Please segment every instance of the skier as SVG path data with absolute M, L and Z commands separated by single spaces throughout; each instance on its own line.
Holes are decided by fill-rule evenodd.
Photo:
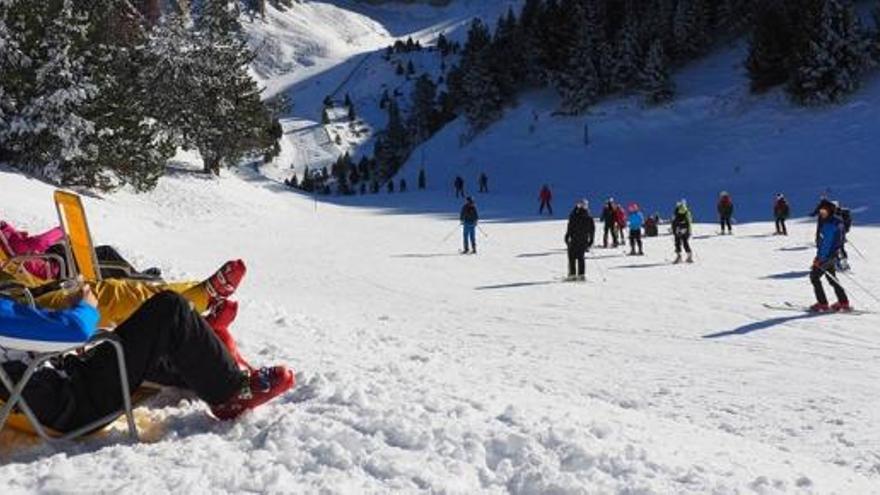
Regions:
M 604 248 L 608 248 L 608 241 L 609 231 L 612 235 L 613 239 L 613 245 L 615 248 L 619 246 L 617 232 L 615 227 L 616 223 L 615 212 L 615 204 L 613 198 L 609 198 L 603 208 L 601 216 L 601 219 L 604 224 L 603 243 Z
M 734 205 L 729 193 L 725 191 L 722 191 L 717 205 L 717 209 L 720 217 L 721 235 L 732 234 L 732 228 L 731 221 L 734 210 Z
M 838 265 L 842 271 L 846 271 L 850 269 L 848 261 L 848 254 L 845 248 L 846 241 L 846 235 L 848 235 L 852 226 L 852 214 L 850 209 L 842 207 L 838 201 L 832 201 L 836 208 L 836 215 L 842 220 L 844 227 L 844 231 L 845 235 L 840 250 L 840 254 L 838 262 Z
M 687 263 L 693 263 L 693 255 L 689 243 L 689 239 L 692 233 L 692 215 L 687 206 L 686 200 L 682 199 L 676 204 L 671 225 L 675 243 L 676 257 L 673 263 L 677 264 L 682 261 L 681 253 L 682 247 L 687 254 Z
M 648 217 L 645 221 L 644 227 L 645 233 L 645 237 L 656 237 L 659 235 L 659 231 L 660 217 L 659 213 L 655 213 L 655 214 Z
M 629 212 L 628 218 L 629 232 L 629 237 L 631 250 L 629 254 L 642 256 L 643 254 L 642 231 L 641 230 L 646 221 L 637 203 L 633 203 L 628 206 Z M 638 252 L 636 252 L 636 247 L 638 247 Z
M 465 197 L 464 188 L 464 179 L 460 176 L 456 176 L 454 182 L 455 194 L 456 198 Z
M 387 192 L 390 193 L 394 193 L 395 190 L 394 181 L 393 179 L 389 179 L 387 183 Z
M 620 241 L 620 244 L 625 245 L 626 239 L 624 232 L 626 228 L 627 224 L 627 214 L 622 205 L 618 203 L 615 206 L 615 219 L 617 231 L 617 236 Z
M 460 219 L 463 229 L 463 236 L 464 248 L 462 254 L 476 254 L 476 232 L 477 224 L 479 219 L 478 212 L 472 197 L 468 196 L 465 203 L 460 212 Z M 474 248 L 471 251 L 470 247 Z
M 552 207 L 551 203 L 552 197 L 552 193 L 548 185 L 544 184 L 541 189 L 539 195 L 540 202 L 539 215 L 543 214 L 545 207 L 548 211 L 549 215 L 553 215 Z
M 424 168 L 422 168 L 419 173 L 417 182 L 419 183 L 417 185 L 419 190 L 423 190 L 426 189 L 426 174 Z
M 585 280 L 585 253 L 592 246 L 595 232 L 595 222 L 589 212 L 588 202 L 585 198 L 577 202 L 569 217 L 567 229 L 564 239 L 567 246 L 569 266 L 567 281 L 579 280 Z
M 786 199 L 782 193 L 777 193 L 773 210 L 775 219 L 776 231 L 776 235 L 780 235 L 787 236 L 787 230 L 785 222 L 790 213 L 790 208 Z
M 479 192 L 482 193 L 487 193 L 489 192 L 488 185 L 488 178 L 484 171 L 483 173 L 481 173 L 478 180 L 479 184 Z
M 835 206 L 827 201 L 819 210 L 819 241 L 817 249 L 817 254 L 813 261 L 810 278 L 818 302 L 809 308 L 811 312 L 843 311 L 850 311 L 851 307 L 845 292 L 836 276 L 836 262 L 845 241 L 845 230 L 844 221 L 839 217 L 835 215 Z M 827 298 L 821 280 L 824 274 L 834 290 L 838 301 L 833 305 L 829 307 Z
M 399 192 L 403 193 L 406 192 L 407 188 L 407 183 L 405 179 L 403 178 L 401 178 L 399 184 Z

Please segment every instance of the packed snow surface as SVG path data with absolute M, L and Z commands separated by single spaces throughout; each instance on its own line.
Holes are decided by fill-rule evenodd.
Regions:
M 242 257 L 250 270 L 236 296 L 242 305 L 233 330 L 245 355 L 256 363 L 287 363 L 299 372 L 296 390 L 232 423 L 211 420 L 204 404 L 176 390 L 167 390 L 137 410 L 144 443 L 128 444 L 121 429 L 83 442 L 48 446 L 7 430 L 0 434 L 0 484 L 3 493 L 498 493 L 531 494 L 880 493 L 880 315 L 810 315 L 764 308 L 763 303 L 812 303 L 808 276 L 815 225 L 807 218 L 791 220 L 789 237 L 773 237 L 769 216 L 773 192 L 788 192 L 796 216 L 806 215 L 823 189 L 857 209 L 850 251 L 854 272 L 841 278 L 857 307 L 880 312 L 878 273 L 880 246 L 877 200 L 880 84 L 873 80 L 844 107 L 795 111 L 778 92 L 756 98 L 746 93 L 740 64 L 742 45 L 731 46 L 677 74 L 680 98 L 667 108 L 643 109 L 634 97 L 606 102 L 581 119 L 552 116 L 557 101 L 545 92 L 529 94 L 503 120 L 469 143 L 459 141 L 463 123 L 455 122 L 415 153 L 402 173 L 412 185 L 407 194 L 312 198 L 291 192 L 277 182 L 284 174 L 337 157 L 319 121 L 322 97 L 347 80 L 355 102 L 373 98 L 388 71 L 380 57 L 362 58 L 398 37 L 458 29 L 473 12 L 492 19 L 508 2 L 457 2 L 448 8 L 372 6 L 341 2 L 304 2 L 283 13 L 270 9 L 267 25 L 249 27 L 253 40 L 264 34 L 266 51 L 253 68 L 271 93 L 290 92 L 294 105 L 285 123 L 284 161 L 255 171 L 248 166 L 213 180 L 181 168 L 148 194 L 119 193 L 84 199 L 96 242 L 117 245 L 138 267 L 159 266 L 168 279 L 204 278 L 227 259 Z M 565 271 L 564 217 L 574 200 L 587 195 L 595 210 L 608 194 L 668 214 L 674 201 L 687 195 L 700 222 L 711 222 L 720 189 L 730 189 L 737 204 L 735 236 L 718 237 L 713 223 L 696 226 L 694 265 L 672 265 L 672 237 L 647 239 L 644 258 L 628 258 L 620 249 L 596 249 L 589 254 L 586 284 L 560 283 Z M 50 186 L 0 168 L 0 215 L 35 232 L 56 223 Z M 480 170 L 489 172 L 491 193 L 476 197 L 483 218 L 478 256 L 459 256 L 458 203 L 449 190 L 453 175 L 463 174 L 471 186 Z M 546 181 L 556 191 L 556 218 L 536 217 L 538 187 Z M 411 191 L 423 156 L 429 190 Z M 372 126 L 381 128 L 378 111 L 360 111 Z M 590 124 L 590 145 L 583 146 L 584 121 Z

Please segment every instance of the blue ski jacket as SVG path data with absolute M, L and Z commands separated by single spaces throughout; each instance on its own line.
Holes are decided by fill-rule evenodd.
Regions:
M 82 301 L 68 310 L 52 311 L 32 308 L 8 299 L 0 298 L 0 350 L 5 339 L 9 339 L 44 342 L 49 343 L 69 343 L 75 345 L 86 341 L 96 333 L 99 320 L 99 313 L 97 309 Z M 0 353 L 0 361 L 3 361 L 3 353 Z
M 645 219 L 643 213 L 639 211 L 629 213 L 628 218 L 628 222 L 630 230 L 639 230 L 643 227 Z
M 839 218 L 835 216 L 831 216 L 820 225 L 819 230 L 819 240 L 817 253 L 817 257 L 821 263 L 825 263 L 834 257 L 844 244 L 845 236 L 845 229 L 844 222 Z

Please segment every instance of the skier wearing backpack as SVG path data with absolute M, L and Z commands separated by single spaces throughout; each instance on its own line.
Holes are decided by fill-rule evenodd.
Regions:
M 790 208 L 786 199 L 782 193 L 777 193 L 775 201 L 773 211 L 775 219 L 776 231 L 776 235 L 780 235 L 787 236 L 787 229 L 785 223 L 790 213 Z
M 848 311 L 852 309 L 844 290 L 836 276 L 836 262 L 845 241 L 845 228 L 843 220 L 835 214 L 835 207 L 831 202 L 827 202 L 819 208 L 819 240 L 816 254 L 811 269 L 810 279 L 813 286 L 817 303 L 810 307 L 810 312 Z M 824 275 L 835 292 L 838 302 L 829 307 L 827 298 L 821 280 Z
M 645 223 L 645 218 L 639 207 L 636 203 L 629 204 L 628 226 L 629 224 L 630 255 L 644 255 L 643 251 L 642 236 L 642 228 Z M 638 252 L 636 252 L 636 247 L 638 247 Z
M 569 265 L 568 276 L 569 281 L 578 280 L 585 281 L 585 253 L 593 245 L 595 230 L 595 222 L 589 212 L 587 199 L 583 199 L 577 202 L 569 217 L 566 234 L 564 238 L 567 248 Z
M 730 194 L 723 190 L 720 194 L 719 200 L 717 206 L 717 210 L 719 215 L 721 228 L 721 235 L 732 235 L 732 227 L 731 222 L 734 210 L 734 206 Z
M 549 215 L 552 216 L 553 212 L 551 203 L 552 199 L 552 193 L 548 185 L 544 184 L 541 189 L 539 193 L 540 206 L 539 209 L 539 215 L 543 214 L 545 207 L 548 211 Z
M 465 203 L 462 208 L 460 214 L 460 219 L 463 229 L 463 238 L 464 248 L 462 254 L 477 254 L 476 243 L 476 230 L 479 217 L 475 203 L 472 197 L 468 196 Z
M 613 198 L 609 198 L 603 208 L 601 215 L 601 219 L 604 225 L 603 238 L 603 247 L 608 248 L 608 242 L 609 232 L 611 233 L 613 240 L 613 247 L 617 248 L 619 244 L 616 227 L 616 206 Z
M 681 253 L 683 248 L 687 255 L 686 261 L 693 264 L 693 257 L 689 241 L 692 231 L 693 218 L 691 213 L 687 206 L 686 200 L 682 199 L 676 204 L 671 225 L 673 235 L 675 244 L 676 257 L 673 263 L 678 265 L 682 260 Z
M 848 208 L 841 207 L 839 202 L 835 201 L 833 202 L 837 208 L 837 214 L 842 221 L 844 228 L 844 238 L 840 248 L 839 267 L 840 265 L 841 270 L 845 271 L 850 269 L 848 261 L 848 253 L 846 252 L 845 245 L 847 241 L 846 238 L 850 231 L 852 226 L 852 214 L 850 209 Z

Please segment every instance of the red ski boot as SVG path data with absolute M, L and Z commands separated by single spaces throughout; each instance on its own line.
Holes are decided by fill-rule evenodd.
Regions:
M 850 312 L 854 310 L 848 301 L 841 301 L 831 305 L 830 310 L 837 312 Z
M 292 372 L 284 366 L 275 366 L 273 367 L 264 367 L 243 376 L 242 388 L 240 392 L 231 398 L 226 403 L 211 406 L 212 413 L 220 420 L 229 420 L 234 419 L 246 412 L 263 404 L 292 388 L 295 383 L 295 378 Z
M 207 279 L 206 287 L 211 300 L 211 305 L 222 299 L 227 298 L 233 294 L 246 273 L 246 266 L 242 260 L 227 261 L 214 275 Z
M 826 304 L 821 303 L 817 303 L 809 307 L 809 312 L 814 313 L 823 313 L 828 312 L 832 309 Z

